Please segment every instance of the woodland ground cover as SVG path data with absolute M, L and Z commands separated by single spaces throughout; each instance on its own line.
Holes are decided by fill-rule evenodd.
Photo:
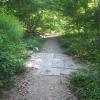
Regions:
M 38 37 L 30 36 L 32 37 L 25 38 L 25 40 L 26 46 L 28 50 L 32 50 L 36 52 L 37 51 L 39 51 L 40 50 L 42 46 L 44 41 L 41 37 L 37 36 Z M 35 50 L 35 49 L 36 49 L 37 50 Z
M 21 23 L 12 15 L 8 15 L 4 13 L 1 13 L 0 16 L 0 87 L 12 80 L 14 80 L 15 76 L 15 73 L 22 71 L 24 68 L 24 60 L 26 57 L 26 52 L 25 45 L 21 40 L 21 39 L 23 36 L 23 27 Z
M 100 62 L 100 52 L 98 47 L 100 42 L 98 40 L 93 42 L 95 43 L 93 44 L 98 44 L 96 45 L 94 47 L 90 37 L 85 38 L 83 37 L 79 37 L 79 34 L 69 34 L 71 35 L 62 36 L 60 39 L 60 43 L 63 48 L 65 53 L 75 57 L 76 58 L 80 59 L 82 62 L 86 63 L 86 65 L 77 71 L 73 73 L 72 74 L 70 80 L 71 78 L 71 82 L 75 91 L 79 98 L 79 99 L 84 100 L 91 100 L 91 99 L 95 100 L 99 100 L 100 98 L 100 73 L 99 75 L 100 71 L 100 66 L 99 68 Z

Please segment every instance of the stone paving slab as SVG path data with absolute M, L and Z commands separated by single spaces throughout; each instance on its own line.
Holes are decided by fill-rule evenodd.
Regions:
M 67 75 L 69 74 L 78 68 L 80 67 L 73 61 L 71 57 L 65 56 L 62 54 L 47 53 L 37 53 L 35 54 L 33 53 L 31 58 L 30 59 L 28 63 L 27 61 L 27 65 L 30 65 L 26 67 L 32 67 L 38 70 L 37 71 L 35 74 L 38 75 L 40 74 L 45 75 L 58 75 L 63 74 Z

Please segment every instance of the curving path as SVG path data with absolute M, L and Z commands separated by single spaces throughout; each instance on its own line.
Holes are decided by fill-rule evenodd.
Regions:
M 15 87 L 8 91 L 4 91 L 4 95 L 2 99 L 0 99 L 1 100 L 77 100 L 75 96 L 72 93 L 69 88 L 69 82 L 68 78 L 71 73 L 72 72 L 76 70 L 77 70 L 78 67 L 80 67 L 80 65 L 74 62 L 71 57 L 64 55 L 57 42 L 57 38 L 47 38 L 43 48 L 40 53 L 32 53 L 31 57 L 30 58 L 27 62 L 26 65 L 27 69 L 25 73 L 19 76 L 19 78 L 16 83 L 15 86 Z

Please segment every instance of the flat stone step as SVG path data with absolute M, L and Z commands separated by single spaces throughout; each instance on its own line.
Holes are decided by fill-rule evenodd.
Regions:
M 37 69 L 35 73 L 33 74 L 38 75 L 62 75 L 60 74 L 68 75 L 72 72 L 76 70 L 80 67 L 79 64 L 77 64 L 73 61 L 71 57 L 65 56 L 64 54 L 60 54 L 59 52 L 59 54 L 51 53 L 33 53 L 31 56 L 31 57 L 27 63 L 26 66 L 29 67 L 34 67 L 32 68 Z

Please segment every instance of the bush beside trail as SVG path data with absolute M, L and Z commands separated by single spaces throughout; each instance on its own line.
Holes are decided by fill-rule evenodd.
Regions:
M 22 71 L 25 69 L 24 64 L 24 62 L 27 56 L 26 45 L 22 42 L 22 38 L 24 34 L 22 22 L 21 24 L 18 19 L 12 15 L 9 15 L 4 13 L 0 13 L 0 87 L 4 86 L 4 85 L 10 81 L 14 80 L 17 72 Z
M 60 40 L 60 45 L 64 48 L 64 52 L 69 55 L 74 56 L 87 64 L 87 66 L 82 68 L 77 71 L 73 73 L 72 74 L 70 78 L 72 85 L 74 89 L 80 100 L 99 100 L 100 98 L 100 73 L 99 75 L 100 71 L 100 45 L 99 47 L 100 40 L 95 38 L 95 36 L 90 36 L 86 37 L 81 34 L 69 34 L 61 36 L 59 42 Z

